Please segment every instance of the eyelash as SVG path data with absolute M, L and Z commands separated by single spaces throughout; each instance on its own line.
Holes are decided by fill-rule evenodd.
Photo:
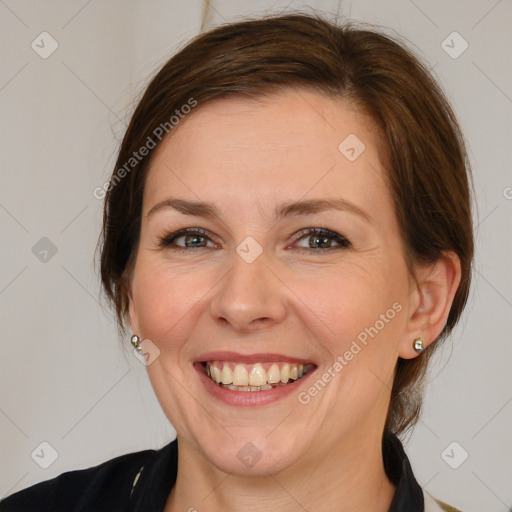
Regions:
M 340 234 L 325 228 L 305 228 L 294 234 L 291 238 L 296 242 L 304 238 L 314 236 L 321 236 L 332 239 L 340 245 L 324 249 L 320 248 L 299 248 L 299 250 L 310 252 L 324 252 L 333 250 L 350 248 L 352 246 L 349 240 Z M 173 245 L 173 242 L 180 237 L 190 235 L 200 235 L 210 239 L 211 237 L 209 232 L 200 228 L 184 228 L 159 239 L 158 245 L 162 248 L 171 248 L 180 251 L 188 251 L 213 247 L 185 247 Z M 214 244 L 218 245 L 215 241 L 211 240 Z

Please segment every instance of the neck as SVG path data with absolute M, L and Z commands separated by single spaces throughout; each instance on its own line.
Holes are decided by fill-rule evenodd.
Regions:
M 318 510 L 325 512 L 354 512 L 362 510 L 372 510 L 378 512 L 388 512 L 395 490 L 384 471 L 382 455 L 381 434 L 369 437 L 361 433 L 335 443 L 336 449 L 327 449 L 319 443 L 311 456 L 302 456 L 299 463 L 278 473 L 253 476 L 237 476 L 221 471 L 210 463 L 190 444 L 178 437 L 179 449 L 178 478 L 166 504 L 165 512 L 202 510 L 230 512 L 239 511 L 265 511 L 295 512 L 299 509 Z M 329 454 L 318 458 L 318 453 Z

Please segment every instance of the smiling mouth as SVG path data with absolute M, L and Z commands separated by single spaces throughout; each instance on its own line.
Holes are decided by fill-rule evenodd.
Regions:
M 263 391 L 270 390 L 277 387 L 285 386 L 302 378 L 309 372 L 317 367 L 313 364 L 306 364 L 279 362 L 257 363 L 251 365 L 227 361 L 208 361 L 202 363 L 205 374 L 215 383 L 221 387 L 236 391 Z

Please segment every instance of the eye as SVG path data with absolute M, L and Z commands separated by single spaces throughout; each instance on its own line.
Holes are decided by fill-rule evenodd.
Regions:
M 338 233 L 324 228 L 307 228 L 296 233 L 293 237 L 297 242 L 296 246 L 302 249 L 309 249 L 315 251 L 330 250 L 334 249 L 347 248 L 351 247 L 351 243 L 344 237 Z
M 187 250 L 188 249 L 211 248 L 217 248 L 218 244 L 214 243 L 210 238 L 210 234 L 206 230 L 199 228 L 189 228 L 185 229 L 182 229 L 166 236 L 160 239 L 159 244 L 161 247 Z
M 330 250 L 340 248 L 347 248 L 352 245 L 347 239 L 338 233 L 324 228 L 308 228 L 300 231 L 293 236 L 293 239 L 297 241 L 296 246 L 302 249 L 307 249 L 315 251 Z M 220 245 L 213 241 L 210 233 L 204 229 L 198 228 L 186 228 L 167 235 L 159 240 L 159 246 L 165 248 L 170 248 L 178 250 L 209 248 L 218 248 Z

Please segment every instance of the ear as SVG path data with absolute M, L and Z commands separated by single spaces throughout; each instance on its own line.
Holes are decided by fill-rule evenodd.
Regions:
M 399 357 L 406 359 L 410 359 L 420 355 L 413 349 L 413 343 L 416 338 L 422 337 L 425 348 L 435 341 L 445 327 L 453 300 L 461 279 L 461 267 L 459 258 L 453 251 L 446 251 L 442 257 L 433 264 L 416 266 L 410 298 L 409 316 L 404 337 L 400 342 L 399 351 Z

